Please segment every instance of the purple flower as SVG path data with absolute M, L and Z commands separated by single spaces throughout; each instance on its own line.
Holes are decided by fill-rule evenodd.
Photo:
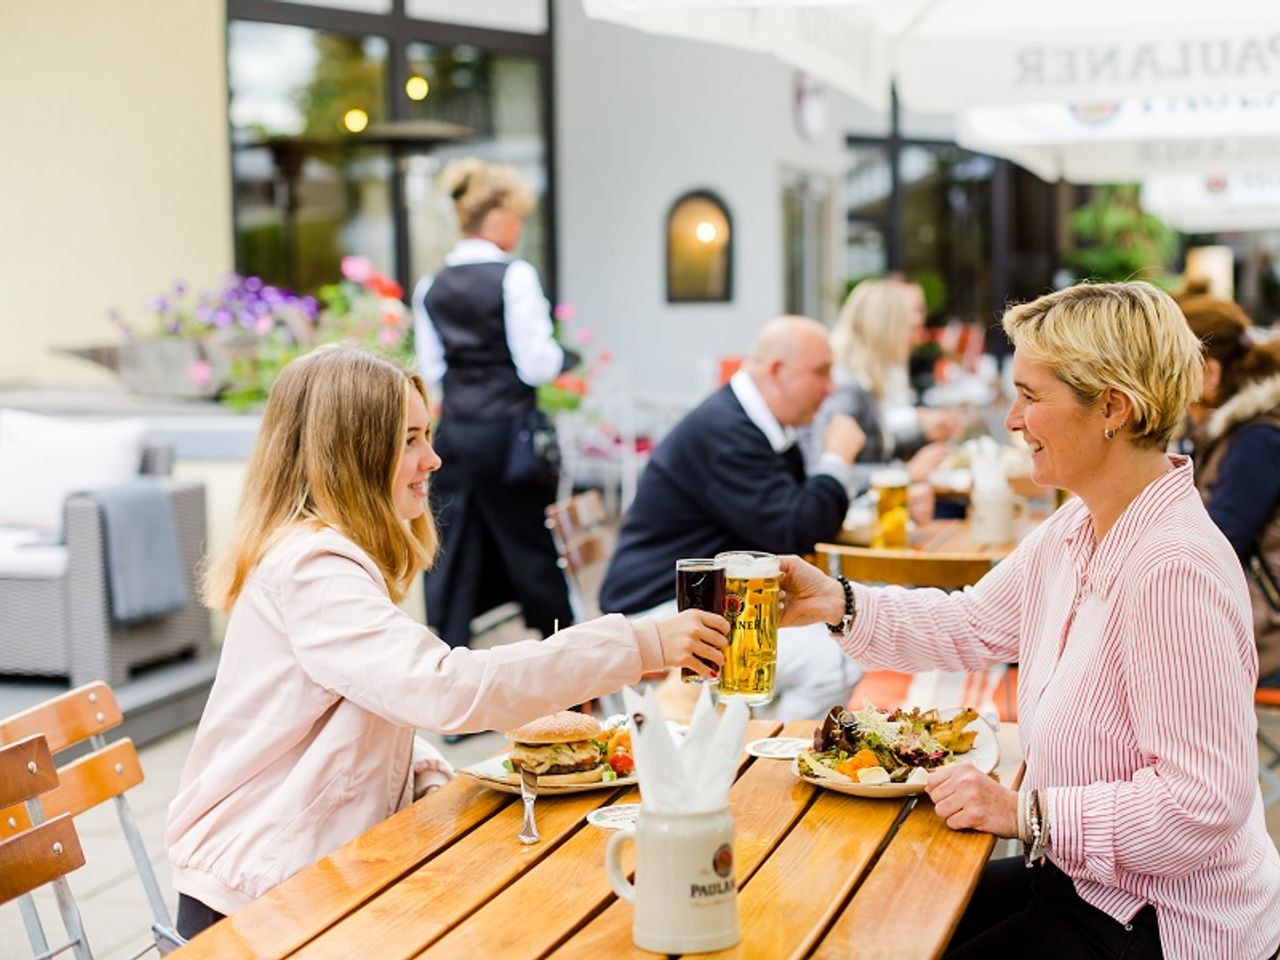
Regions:
M 318 312 L 318 301 L 313 297 L 309 295 L 301 298 L 299 302 L 302 308 L 310 317 L 314 319 Z
M 157 294 L 150 297 L 148 301 L 148 306 L 153 312 L 160 313 L 166 312 L 169 308 L 169 300 L 161 294 Z
M 234 319 L 231 311 L 225 308 L 221 308 L 214 312 L 212 319 L 213 325 L 220 328 L 224 328 L 230 325 Z
M 247 291 L 256 292 L 263 289 L 264 285 L 262 280 L 256 276 L 252 276 L 244 279 L 242 285 Z
M 187 291 L 187 286 L 184 282 L 179 280 L 174 283 L 173 290 L 174 297 L 181 297 L 185 295 Z

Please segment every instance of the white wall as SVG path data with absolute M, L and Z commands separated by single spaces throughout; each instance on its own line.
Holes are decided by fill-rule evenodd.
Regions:
M 129 0 L 128 4 L 70 0 L 53 3 L 0 0 L 0 307 L 0 382 L 106 382 L 111 376 L 84 361 L 57 357 L 49 348 L 115 340 L 104 314 L 114 306 L 145 323 L 145 299 L 178 279 L 207 286 L 232 267 L 232 240 L 225 70 L 225 10 L 222 0 Z
M 844 278 L 838 266 L 844 246 L 842 180 L 846 164 L 845 133 L 883 134 L 886 121 L 831 91 L 826 132 L 818 142 L 805 141 L 796 130 L 792 108 L 794 71 L 770 56 L 652 35 L 586 18 L 578 0 L 555 0 L 558 245 L 561 299 L 577 306 L 578 322 L 594 329 L 602 345 L 630 366 L 638 395 L 695 399 L 711 390 L 717 357 L 744 352 L 760 325 L 783 308 L 782 183 L 787 168 L 831 176 L 833 190 L 827 318 L 833 317 Z M 667 304 L 665 300 L 665 216 L 676 197 L 693 188 L 713 189 L 730 208 L 734 229 L 733 300 L 725 304 Z

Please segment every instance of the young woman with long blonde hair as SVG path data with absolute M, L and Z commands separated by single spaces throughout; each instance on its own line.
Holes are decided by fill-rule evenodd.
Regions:
M 396 606 L 433 555 L 437 536 L 425 507 L 428 477 L 442 464 L 433 448 L 423 381 L 392 362 L 357 348 L 332 345 L 292 361 L 273 385 L 248 469 L 239 516 L 230 546 L 207 572 L 206 600 L 230 614 L 216 679 L 168 816 L 167 843 L 179 900 L 179 931 L 190 937 L 410 802 L 414 791 L 414 729 L 460 732 L 511 728 L 634 682 L 646 671 L 679 665 L 707 674 L 721 661 L 727 621 L 695 610 L 657 621 L 608 616 L 558 632 L 544 641 L 529 640 L 482 651 L 451 648 Z M 450 777 L 447 765 L 436 758 L 437 780 Z

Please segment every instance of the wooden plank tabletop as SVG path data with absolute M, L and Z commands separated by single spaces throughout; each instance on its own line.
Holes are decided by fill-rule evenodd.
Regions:
M 462 777 L 377 826 L 216 926 L 173 955 L 181 960 L 208 957 L 388 958 L 443 957 L 654 958 L 631 944 L 632 906 L 616 898 L 606 878 L 603 854 L 611 833 L 585 823 L 585 815 L 598 806 L 639 800 L 635 789 L 600 790 L 539 801 L 538 820 L 543 842 L 526 848 L 517 842 L 522 807 L 513 795 L 494 792 Z M 935 815 L 927 797 L 871 801 L 819 789 L 794 779 L 788 762 L 743 758 L 729 801 L 735 824 L 735 858 L 743 939 L 734 947 L 702 958 L 881 956 L 932 957 L 945 947 L 995 841 L 987 835 L 952 831 Z M 999 729 L 1001 782 L 1015 784 L 1022 763 L 1015 725 Z M 748 741 L 780 731 L 773 721 L 751 721 Z M 817 722 L 797 721 L 780 730 L 786 736 L 810 736 Z
M 980 544 L 975 540 L 970 521 L 961 519 L 949 519 L 933 520 L 916 528 L 909 535 L 907 549 L 930 553 L 960 553 L 985 555 L 994 560 L 1002 559 L 1010 553 L 1014 547 L 1044 520 L 1044 514 L 1036 512 L 1031 514 L 1023 513 L 1015 519 L 1015 541 L 1007 544 Z M 866 542 L 850 531 L 842 528 L 832 542 L 853 546 L 867 547 Z

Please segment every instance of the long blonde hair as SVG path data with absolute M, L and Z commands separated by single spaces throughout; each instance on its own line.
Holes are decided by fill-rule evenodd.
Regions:
M 406 385 L 427 399 L 422 379 L 387 359 L 355 347 L 335 344 L 319 348 L 289 363 L 272 386 L 248 467 L 232 542 L 205 573 L 202 595 L 209 606 L 230 612 L 252 570 L 287 531 L 299 525 L 331 526 L 364 550 L 380 569 L 393 602 L 401 602 L 415 576 L 430 564 L 439 542 L 429 512 L 407 523 L 396 514 L 392 486 L 403 454 L 407 420 Z
M 487 214 L 493 209 L 506 209 L 522 217 L 530 213 L 536 204 L 535 195 L 513 166 L 487 163 L 477 158 L 463 158 L 449 163 L 441 174 L 441 184 L 454 201 L 460 229 L 465 235 L 478 233 Z
M 901 355 L 902 344 L 908 339 L 911 320 L 912 306 L 908 282 L 893 277 L 860 282 L 850 293 L 842 307 L 831 336 L 834 363 L 851 371 L 862 385 L 878 399 L 884 397 L 890 371 L 904 363 L 906 358 Z

